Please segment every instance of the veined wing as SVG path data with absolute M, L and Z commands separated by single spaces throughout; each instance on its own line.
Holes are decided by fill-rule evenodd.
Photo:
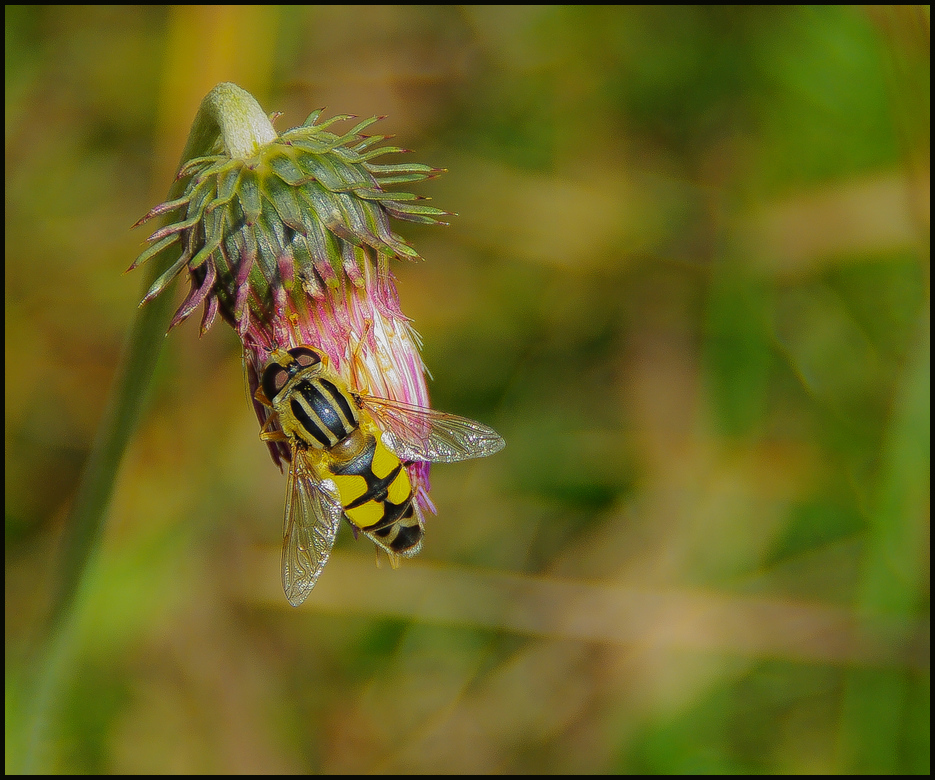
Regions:
M 316 479 L 302 451 L 294 449 L 288 477 L 284 522 L 282 557 L 282 583 L 287 600 L 294 606 L 298 606 L 306 599 L 329 558 L 343 514 L 341 503 L 333 484 L 329 481 L 322 483 Z
M 505 445 L 503 438 L 493 429 L 477 421 L 432 409 L 365 395 L 356 396 L 363 408 L 369 412 L 382 424 L 384 444 L 404 461 L 453 462 L 490 455 L 500 451 Z

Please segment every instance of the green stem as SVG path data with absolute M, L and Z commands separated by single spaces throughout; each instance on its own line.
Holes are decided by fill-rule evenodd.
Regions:
M 48 619 L 23 690 L 25 737 L 22 772 L 38 772 L 50 757 L 45 754 L 54 702 L 60 702 L 68 664 L 74 652 L 74 634 L 81 595 L 104 534 L 105 524 L 119 466 L 142 412 L 173 307 L 172 290 L 168 290 L 141 308 L 131 330 L 120 366 L 65 528 L 57 566 L 58 578 L 53 591 Z M 254 98 L 238 86 L 226 82 L 215 87 L 203 101 L 196 116 L 179 167 L 191 159 L 210 154 L 220 139 L 231 156 L 252 157 L 261 145 L 277 138 L 271 124 Z M 145 289 L 175 261 L 178 247 L 173 244 L 151 259 Z M 174 181 L 169 193 L 169 200 L 181 197 L 187 182 L 183 179 Z
M 221 139 L 226 153 L 231 157 L 248 159 L 256 155 L 261 147 L 276 140 L 278 136 L 269 119 L 252 95 L 238 86 L 229 82 L 217 85 L 204 99 L 195 118 L 182 160 L 183 164 L 193 158 L 209 154 L 216 140 Z

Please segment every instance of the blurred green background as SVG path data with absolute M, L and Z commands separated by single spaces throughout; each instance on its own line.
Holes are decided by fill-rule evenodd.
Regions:
M 524 772 L 929 772 L 929 14 L 928 9 L 516 7 L 6 7 L 6 765 L 70 773 Z M 221 324 L 200 340 L 195 319 L 167 337 L 146 413 L 121 469 L 104 537 L 83 590 L 44 744 L 31 746 L 24 724 L 25 673 L 47 612 L 63 528 L 143 286 L 143 273 L 123 275 L 149 231 L 128 228 L 166 193 L 199 102 L 220 80 L 246 87 L 286 130 L 323 105 L 329 114 L 388 115 L 381 127 L 418 160 L 450 171 L 418 190 L 457 215 L 447 228 L 395 225 L 427 261 L 396 268 L 403 308 L 423 336 L 435 406 L 493 424 L 509 443 L 499 456 L 436 469 L 424 552 L 395 572 L 373 566 L 371 546 L 343 529 L 334 556 L 302 610 L 288 607 L 277 580 L 284 479 L 271 464 L 245 393 L 237 338 Z

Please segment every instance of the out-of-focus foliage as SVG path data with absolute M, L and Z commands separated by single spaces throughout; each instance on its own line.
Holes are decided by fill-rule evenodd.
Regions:
M 403 308 L 423 335 L 436 406 L 491 423 L 507 438 L 507 450 L 485 461 L 436 468 L 425 551 L 398 571 L 372 568 L 369 549 L 346 532 L 305 609 L 292 611 L 279 593 L 277 562 L 284 480 L 270 465 L 244 392 L 236 338 L 219 327 L 199 341 L 195 324 L 170 333 L 148 413 L 122 471 L 105 537 L 81 605 L 78 638 L 42 762 L 59 772 L 929 772 L 929 89 L 928 10 L 825 8 L 7 6 L 6 13 L 6 621 L 8 766 L 19 766 L 24 752 L 16 685 L 45 612 L 58 541 L 143 282 L 122 274 L 146 238 L 128 227 L 164 196 L 199 100 L 219 81 L 239 82 L 288 128 L 324 104 L 330 113 L 387 114 L 382 131 L 449 173 L 419 190 L 459 216 L 445 229 L 396 226 L 427 261 L 397 268 Z

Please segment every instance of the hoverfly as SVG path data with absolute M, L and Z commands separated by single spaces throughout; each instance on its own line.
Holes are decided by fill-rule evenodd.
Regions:
M 273 410 L 259 433 L 263 441 L 287 441 L 291 454 L 285 503 L 282 558 L 282 583 L 287 600 L 296 607 L 307 598 L 329 557 L 342 517 L 386 552 L 395 568 L 400 557 L 410 557 L 421 551 L 424 521 L 416 501 L 406 466 L 414 462 L 452 462 L 490 455 L 505 447 L 505 441 L 492 428 L 472 420 L 430 409 L 353 392 L 328 366 L 326 353 L 310 346 L 299 346 L 286 350 L 275 348 L 262 374 L 256 399 Z M 268 430 L 276 422 L 281 430 Z

